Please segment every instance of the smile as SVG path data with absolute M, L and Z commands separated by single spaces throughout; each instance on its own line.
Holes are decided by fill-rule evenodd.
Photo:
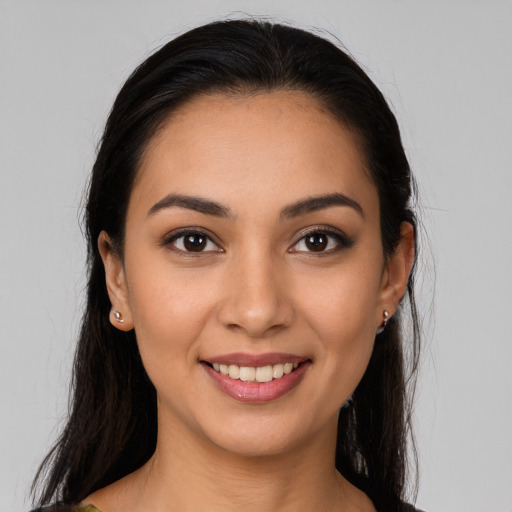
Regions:
M 299 363 L 286 362 L 288 363 L 253 367 L 245 366 L 239 366 L 235 364 L 225 365 L 227 364 L 211 363 L 214 370 L 228 376 L 232 379 L 247 382 L 255 382 L 264 383 L 269 382 L 275 379 L 280 379 L 285 375 L 290 374 L 293 370 L 298 368 Z
M 294 390 L 300 382 L 312 363 L 310 359 L 289 354 L 270 354 L 258 356 L 253 356 L 245 354 L 233 354 L 225 356 L 212 358 L 208 361 L 202 360 L 202 366 L 219 390 L 224 394 L 239 401 L 253 403 L 262 403 L 274 401 Z

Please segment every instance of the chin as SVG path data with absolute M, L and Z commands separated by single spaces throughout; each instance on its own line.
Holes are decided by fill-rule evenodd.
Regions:
M 222 424 L 204 426 L 204 432 L 212 443 L 223 450 L 235 456 L 256 458 L 261 457 L 274 457 L 294 452 L 301 446 L 305 445 L 322 430 L 321 426 L 304 417 L 291 415 L 283 411 L 279 412 L 272 410 L 268 415 L 254 414 L 248 416 L 226 421 Z M 337 413 L 333 417 L 334 426 L 337 421 Z
M 225 451 L 234 456 L 252 458 L 273 457 L 285 454 L 291 451 L 296 447 L 297 441 L 293 436 L 282 433 L 273 433 L 270 436 L 267 429 L 255 429 L 250 432 L 240 432 L 238 431 L 224 432 L 217 436 L 212 436 L 211 440 L 220 448 Z

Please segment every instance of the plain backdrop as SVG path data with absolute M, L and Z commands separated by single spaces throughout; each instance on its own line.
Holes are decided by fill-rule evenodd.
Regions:
M 265 15 L 301 26 L 324 29 L 338 36 L 384 92 L 401 124 L 406 151 L 419 182 L 423 220 L 428 240 L 423 239 L 421 300 L 427 332 L 416 412 L 416 422 L 420 467 L 419 507 L 429 512 L 512 512 L 512 2 L 504 1 L 289 0 L 111 1 L 0 0 L 0 512 L 21 512 L 29 510 L 28 488 L 37 466 L 55 438 L 65 416 L 70 369 L 83 298 L 85 253 L 78 221 L 83 190 L 106 117 L 118 89 L 136 64 L 172 37 L 202 23 L 230 15 Z

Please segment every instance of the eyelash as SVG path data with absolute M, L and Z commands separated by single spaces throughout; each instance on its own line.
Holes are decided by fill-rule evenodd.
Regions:
M 306 244 L 307 238 L 317 235 L 323 235 L 328 237 L 327 246 L 332 242 L 328 239 L 334 239 L 335 246 L 321 251 L 305 251 L 293 250 L 290 252 L 303 253 L 318 256 L 326 256 L 337 252 L 340 250 L 352 247 L 355 242 L 342 232 L 327 226 L 318 226 L 309 230 L 308 230 L 301 234 L 300 238 L 293 244 L 292 249 L 300 243 Z
M 308 253 L 312 255 L 321 256 L 335 253 L 344 248 L 349 248 L 353 246 L 354 242 L 342 232 L 329 227 L 318 226 L 313 229 L 308 230 L 301 234 L 300 238 L 293 244 L 289 252 L 296 253 Z M 219 252 L 224 252 L 212 238 L 204 230 L 188 228 L 179 231 L 164 239 L 163 245 L 168 246 L 175 246 L 171 249 L 180 254 L 190 256 L 198 256 L 204 253 Z M 318 251 L 306 250 L 293 250 L 300 242 L 307 244 L 306 239 L 316 235 L 324 235 L 328 237 L 327 248 L 332 243 L 333 238 L 336 245 L 325 250 Z M 216 245 L 217 249 L 194 251 L 187 250 L 184 245 L 186 236 L 200 236 L 205 238 L 205 249 L 210 244 Z M 176 247 L 176 241 L 183 239 L 182 243 L 183 248 Z
M 198 256 L 203 253 L 220 252 L 224 252 L 218 245 L 217 243 L 213 241 L 211 236 L 201 229 L 188 228 L 179 231 L 164 239 L 163 241 L 163 245 L 168 246 L 173 246 L 172 250 L 180 254 L 188 256 Z M 206 238 L 206 247 L 210 244 L 214 244 L 217 248 L 217 250 L 212 250 L 190 251 L 185 248 L 179 248 L 175 245 L 178 240 L 183 239 L 182 244 L 185 243 L 185 236 L 200 236 Z

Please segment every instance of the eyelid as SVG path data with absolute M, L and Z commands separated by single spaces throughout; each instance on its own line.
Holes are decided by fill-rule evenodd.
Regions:
M 219 252 L 224 252 L 217 239 L 217 238 L 206 229 L 198 226 L 188 226 L 190 227 L 179 228 L 170 232 L 163 237 L 162 245 L 167 247 L 172 246 L 171 250 L 181 255 L 197 257 L 203 254 L 209 254 Z M 186 251 L 173 246 L 173 242 L 187 235 L 192 235 L 196 234 L 204 236 L 217 247 L 217 250 L 196 251 L 198 252 L 190 251 Z
M 354 245 L 354 241 L 341 230 L 327 225 L 316 225 L 304 229 L 299 232 L 295 241 L 288 250 L 288 252 L 305 253 L 318 256 L 332 254 L 344 248 L 349 248 Z M 173 246 L 171 250 L 181 255 L 197 257 L 203 254 L 209 254 L 217 252 L 225 252 L 216 236 L 211 233 L 207 229 L 197 226 L 187 226 L 189 227 L 179 228 L 165 235 L 162 241 L 162 246 L 172 246 L 175 241 L 187 235 L 194 234 L 198 234 L 204 236 L 217 247 L 217 250 L 189 251 L 183 250 Z M 313 251 L 294 251 L 293 248 L 307 236 L 317 233 L 321 233 L 333 238 L 337 241 L 337 247 L 322 251 L 317 252 Z
M 327 225 L 316 225 L 303 229 L 297 236 L 296 240 L 289 249 L 289 252 L 302 253 L 319 256 L 332 254 L 342 249 L 352 247 L 354 244 L 354 240 L 352 239 L 341 230 Z M 306 237 L 319 232 L 337 240 L 338 244 L 336 248 L 318 252 L 312 251 L 292 251 L 293 248 Z

